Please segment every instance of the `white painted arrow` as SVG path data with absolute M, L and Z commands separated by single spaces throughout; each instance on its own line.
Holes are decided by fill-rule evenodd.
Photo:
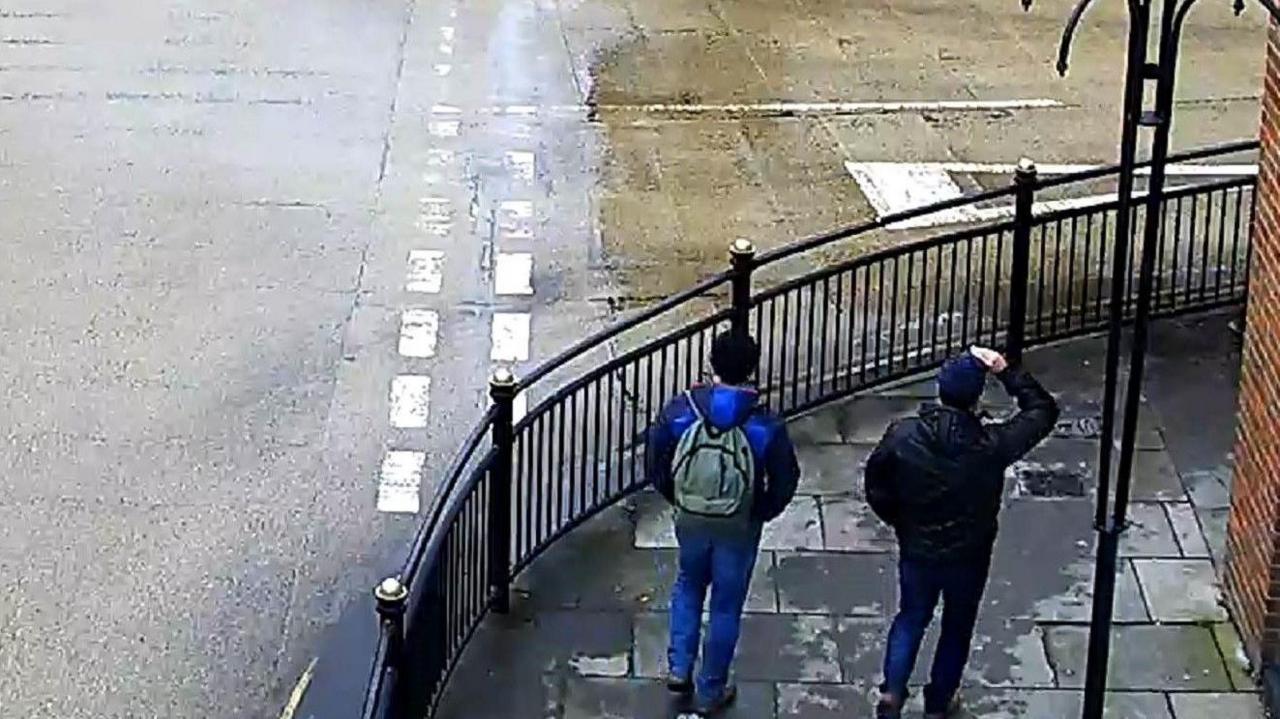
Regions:
M 1013 164 L 862 162 L 846 161 L 844 165 L 880 218 L 937 203 L 963 197 L 963 191 L 952 178 L 952 173 L 985 174 L 1010 174 L 1017 168 Z M 1014 206 L 1010 205 L 991 207 L 963 206 L 891 224 L 888 229 L 905 229 L 996 220 L 1012 216 Z M 1253 175 L 1257 173 L 1257 165 L 1173 165 L 1166 170 L 1170 176 L 1220 177 Z M 1114 193 L 1040 202 L 1034 204 L 1033 211 L 1039 213 L 1103 204 L 1117 198 Z M 1096 169 L 1101 166 L 1078 164 L 1038 165 L 1040 175 L 1060 175 Z M 1149 174 L 1149 169 L 1139 169 L 1139 174 Z

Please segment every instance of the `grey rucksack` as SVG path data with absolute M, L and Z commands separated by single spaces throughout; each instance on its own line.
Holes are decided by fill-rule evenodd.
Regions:
M 687 391 L 685 395 L 695 415 L 695 422 L 681 435 L 675 451 L 672 465 L 675 505 L 680 511 L 704 517 L 729 518 L 749 513 L 752 496 L 755 462 L 746 434 L 740 426 L 721 430 L 710 423 Z

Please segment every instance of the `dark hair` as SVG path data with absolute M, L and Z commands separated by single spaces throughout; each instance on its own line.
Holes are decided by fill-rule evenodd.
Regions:
M 732 331 L 718 333 L 712 341 L 710 362 L 713 370 L 720 380 L 728 384 L 744 384 L 757 372 L 760 356 L 760 349 L 755 340 L 746 332 Z

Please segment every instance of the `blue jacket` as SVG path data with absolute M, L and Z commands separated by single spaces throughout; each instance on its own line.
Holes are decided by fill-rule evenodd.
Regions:
M 674 502 L 674 489 L 671 471 L 673 456 L 680 437 L 698 419 L 688 400 L 689 395 L 710 423 L 721 430 L 739 426 L 743 428 L 754 456 L 756 469 L 752 506 L 752 519 L 761 524 L 777 517 L 792 500 L 798 484 L 800 472 L 794 448 L 782 420 L 759 404 L 759 394 L 754 388 L 718 385 L 694 387 L 687 397 L 683 392 L 669 403 L 649 431 L 646 449 L 647 478 L 669 502 Z

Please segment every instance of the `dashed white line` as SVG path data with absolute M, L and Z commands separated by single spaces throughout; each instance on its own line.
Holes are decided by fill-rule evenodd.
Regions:
M 530 313 L 520 313 L 498 312 L 493 315 L 491 334 L 491 360 L 502 362 L 522 362 L 528 360 L 530 348 Z
M 451 26 L 443 26 L 439 29 L 444 40 L 451 42 L 455 39 L 455 28 Z
M 452 65 L 447 63 L 439 63 L 434 65 L 434 71 L 438 77 L 444 77 L 449 75 L 452 70 Z
M 401 328 L 398 349 L 402 356 L 413 358 L 429 358 L 434 356 L 436 352 L 439 328 L 439 314 L 431 309 L 417 307 L 404 310 L 401 317 Z
M 533 254 L 522 252 L 511 253 L 499 252 L 496 257 L 494 279 L 495 293 L 500 296 L 523 295 L 533 295 L 532 281 Z
M 461 122 L 457 120 L 433 120 L 428 122 L 428 131 L 432 136 L 441 137 L 455 137 L 459 135 Z
M 456 115 L 460 114 L 461 110 L 459 107 L 445 104 L 437 104 L 432 106 L 431 111 L 433 114 L 448 115 Z
M 394 428 L 426 428 L 429 411 L 431 378 L 425 375 L 399 375 L 393 379 L 390 396 L 390 421 Z
M 453 53 L 453 43 L 446 41 L 442 41 L 439 46 L 439 50 L 442 55 L 451 56 Z
M 499 207 L 497 221 L 499 231 L 502 237 L 510 239 L 531 239 L 533 235 L 533 202 L 526 200 L 508 200 L 500 202 Z
M 420 204 L 422 211 L 421 219 L 431 222 L 449 222 L 452 218 L 452 214 L 449 199 L 441 197 L 424 197 L 420 199 Z
M 385 454 L 382 462 L 377 491 L 377 510 L 382 512 L 397 513 L 417 513 L 420 508 L 420 493 L 425 453 L 416 451 L 390 450 Z
M 443 270 L 444 252 L 436 250 L 411 250 L 408 259 L 409 267 L 406 285 L 406 290 L 410 292 L 437 294 L 441 291 L 443 276 Z
M 535 156 L 533 152 L 527 151 L 507 151 L 505 154 L 505 160 L 513 176 L 522 181 L 527 182 L 531 182 L 535 175 Z

